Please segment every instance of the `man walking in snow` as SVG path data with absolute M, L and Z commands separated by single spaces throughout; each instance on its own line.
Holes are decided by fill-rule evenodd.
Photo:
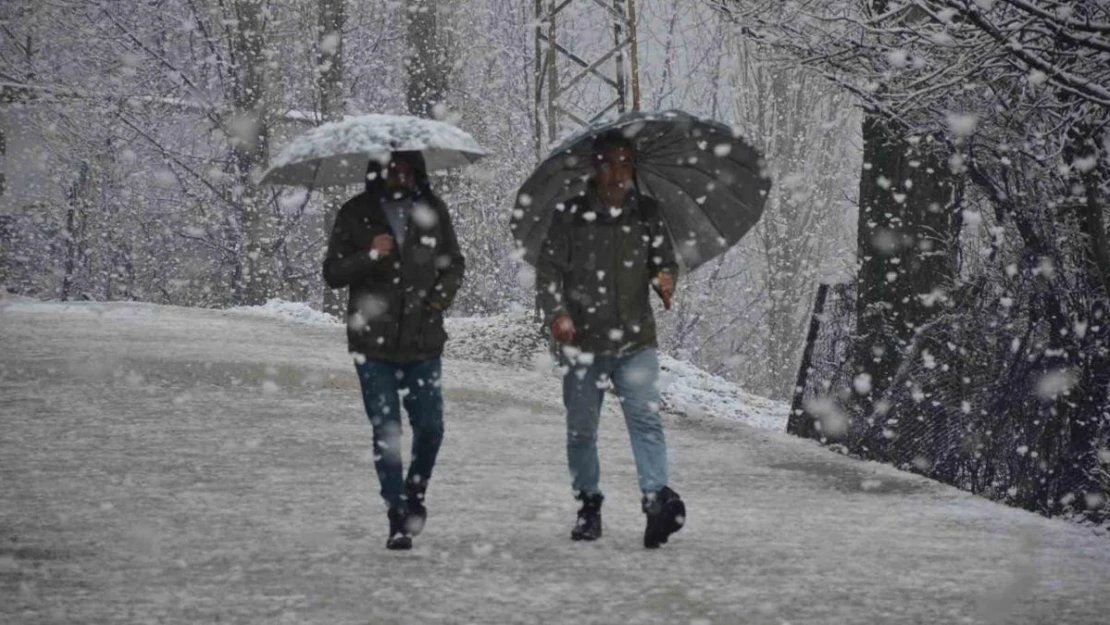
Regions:
M 620 400 L 631 439 L 647 523 L 644 538 L 644 547 L 657 548 L 685 523 L 685 507 L 678 494 L 667 486 L 669 477 L 667 451 L 659 409 L 659 368 L 655 322 L 649 299 L 651 285 L 669 308 L 678 269 L 673 246 L 654 199 L 639 194 L 635 184 L 635 153 L 633 144 L 618 131 L 600 136 L 593 143 L 594 160 L 588 192 L 557 211 L 537 262 L 537 295 L 548 328 L 562 349 L 564 403 L 567 411 L 567 453 L 572 485 L 581 506 L 571 537 L 575 540 L 594 540 L 602 536 L 601 506 L 604 498 L 599 486 L 598 423 L 606 387 L 613 386 Z
M 389 549 L 409 549 L 427 518 L 424 498 L 444 433 L 441 385 L 441 357 L 445 343 L 444 316 L 462 282 L 465 265 L 446 206 L 430 189 L 423 158 L 419 152 L 394 152 L 386 167 L 371 159 L 367 172 L 366 191 L 348 201 L 339 211 L 330 238 L 322 273 L 329 288 L 349 287 L 347 343 L 355 359 L 366 412 L 373 428 L 374 456 L 382 496 L 388 506 Z M 412 455 L 407 476 L 403 476 L 400 443 L 402 402 L 413 431 Z

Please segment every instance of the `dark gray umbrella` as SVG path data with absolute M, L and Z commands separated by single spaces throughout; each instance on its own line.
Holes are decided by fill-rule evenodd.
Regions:
M 608 122 L 588 127 L 565 141 L 546 158 L 520 188 L 511 223 L 513 235 L 527 262 L 535 264 L 557 205 L 584 194 L 591 172 L 591 146 L 595 137 L 615 129 L 619 130 L 635 144 L 637 181 L 640 192 L 657 200 L 684 267 L 689 271 L 726 251 L 754 226 L 761 216 L 771 183 L 765 173 L 761 155 L 727 126 L 716 121 L 701 119 L 681 111 L 674 110 L 658 113 L 630 112 Z

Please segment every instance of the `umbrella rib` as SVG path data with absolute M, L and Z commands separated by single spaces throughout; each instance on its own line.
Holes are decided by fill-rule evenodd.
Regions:
M 682 143 L 688 139 L 687 137 L 678 136 L 669 140 L 667 143 L 660 143 L 652 146 L 648 152 L 652 160 L 674 156 L 683 155 Z M 758 174 L 759 173 L 747 163 L 740 160 L 734 151 L 722 157 L 717 157 Z M 669 165 L 673 167 L 686 166 L 685 163 Z M 748 149 L 754 149 L 742 142 L 741 145 Z
M 673 148 L 680 148 L 682 143 L 688 138 L 681 136 L 671 137 L 667 142 L 661 142 L 655 144 L 647 151 L 650 155 L 655 156 L 661 153 L 665 155 Z M 662 140 L 667 133 L 665 133 L 659 137 Z M 676 151 L 675 153 L 681 153 Z
M 317 159 L 316 162 L 312 178 L 308 186 L 310 195 L 312 190 L 316 185 L 318 180 L 320 170 L 324 162 L 324 159 Z
M 728 237 L 717 221 L 710 212 L 701 208 L 701 212 L 709 223 L 717 232 L 718 236 L 727 241 Z M 670 185 L 679 191 L 683 195 L 693 200 L 689 193 L 680 185 L 672 181 L 665 176 L 656 174 L 656 177 L 662 182 Z M 702 206 L 696 203 L 700 207 Z
M 686 172 L 694 172 L 703 176 L 709 179 L 709 182 L 713 182 L 718 179 L 718 175 L 714 173 L 703 170 L 696 167 L 689 166 L 669 165 L 662 165 L 663 168 L 679 169 L 680 168 Z M 750 208 L 747 203 L 737 197 L 737 203 L 744 205 L 746 208 Z M 655 172 L 656 175 L 661 178 L 670 179 L 660 172 Z M 732 185 L 724 185 L 726 189 Z M 686 195 L 692 197 L 688 192 Z M 682 187 L 674 185 L 681 189 Z
M 655 167 L 664 168 L 690 170 L 694 170 L 709 176 L 715 175 L 699 168 L 687 163 L 664 163 L 666 162 L 657 163 L 653 162 L 649 164 Z M 759 172 L 748 165 L 737 161 L 729 160 L 729 162 L 737 166 L 758 177 L 759 177 Z

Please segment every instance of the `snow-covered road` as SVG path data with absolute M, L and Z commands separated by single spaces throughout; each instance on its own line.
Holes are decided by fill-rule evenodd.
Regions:
M 1110 623 L 1110 541 L 1087 529 L 1009 509 L 908 474 L 835 455 L 807 441 L 708 417 L 669 418 L 669 436 L 675 458 L 674 487 L 686 498 L 690 523 L 660 551 L 640 547 L 642 527 L 630 450 L 622 421 L 610 404 L 601 428 L 606 537 L 592 545 L 568 540 L 575 507 L 567 485 L 557 379 L 524 369 L 450 359 L 445 366 L 447 436 L 429 497 L 430 523 L 411 553 L 385 551 L 385 515 L 377 499 L 369 450 L 370 436 L 340 327 L 312 326 L 242 313 L 129 305 L 17 304 L 0 306 L 0 623 L 668 623 L 929 623 Z

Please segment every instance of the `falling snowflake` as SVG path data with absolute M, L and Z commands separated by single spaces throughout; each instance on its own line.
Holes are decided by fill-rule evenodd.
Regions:
M 978 116 L 973 114 L 961 113 L 949 113 L 946 118 L 947 123 L 949 130 L 953 136 L 960 138 L 967 137 L 974 133 L 978 123 Z
M 426 204 L 422 202 L 416 204 L 413 209 L 412 217 L 414 222 L 420 227 L 426 229 L 433 229 L 438 223 L 439 217 L 435 210 Z
M 330 32 L 321 41 L 320 47 L 323 52 L 330 55 L 336 54 L 341 43 L 341 33 L 337 32 Z
M 1036 391 L 1038 396 L 1044 400 L 1055 400 L 1058 396 L 1067 394 L 1070 390 L 1078 381 L 1076 374 L 1072 371 L 1068 369 L 1062 369 L 1045 373 L 1038 381 Z
M 820 429 L 823 434 L 830 437 L 838 437 L 844 435 L 848 430 L 850 419 L 833 401 L 827 398 L 818 398 L 805 401 L 804 407 L 807 412 L 817 418 Z
M 1076 170 L 1082 173 L 1087 173 L 1095 170 L 1098 164 L 1098 156 L 1094 154 L 1087 157 L 1074 159 L 1073 165 Z
M 893 67 L 899 69 L 906 67 L 909 62 L 909 55 L 903 50 L 890 50 L 886 56 L 888 63 Z

